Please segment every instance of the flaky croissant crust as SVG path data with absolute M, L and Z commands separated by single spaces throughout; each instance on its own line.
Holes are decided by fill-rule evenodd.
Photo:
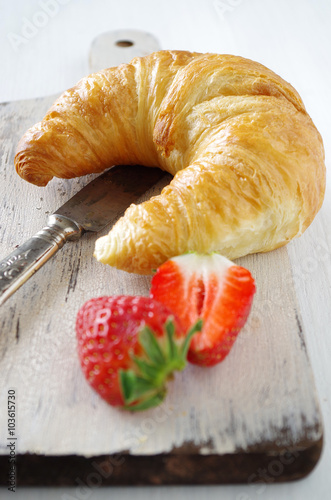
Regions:
M 139 205 L 131 205 L 107 235 L 97 240 L 95 254 L 100 261 L 130 272 L 148 274 L 169 257 L 194 250 L 201 252 L 217 251 L 232 259 L 251 253 L 275 249 L 301 234 L 309 226 L 322 204 L 325 187 L 325 172 L 323 143 L 298 94 L 292 86 L 261 64 L 237 56 L 193 53 L 181 51 L 160 51 L 118 67 L 87 76 L 57 100 L 42 121 L 27 131 L 19 143 L 15 160 L 16 171 L 27 181 L 44 187 L 53 176 L 69 178 L 102 171 L 114 164 L 137 164 L 160 167 L 175 176 L 159 195 Z

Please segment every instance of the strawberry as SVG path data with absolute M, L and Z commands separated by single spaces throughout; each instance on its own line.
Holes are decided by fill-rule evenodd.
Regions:
M 82 368 L 86 378 L 92 387 L 111 405 L 133 410 L 142 410 L 158 405 L 163 399 L 166 392 L 166 382 L 171 376 L 174 370 L 181 370 L 185 367 L 188 348 L 191 337 L 200 325 L 196 325 L 187 335 L 172 312 L 169 308 L 148 297 L 112 296 L 91 299 L 82 306 L 77 315 L 76 328 L 78 343 L 78 352 Z
M 203 321 L 203 326 L 200 332 L 193 337 L 189 347 L 188 360 L 192 363 L 202 366 L 212 366 L 222 361 L 228 354 L 240 330 L 245 323 L 251 308 L 255 287 L 254 280 L 248 270 L 233 263 L 219 254 L 199 255 L 195 253 L 190 253 L 170 259 L 158 268 L 152 279 L 150 297 L 155 299 L 169 307 L 180 320 L 184 329 L 188 328 L 200 317 Z

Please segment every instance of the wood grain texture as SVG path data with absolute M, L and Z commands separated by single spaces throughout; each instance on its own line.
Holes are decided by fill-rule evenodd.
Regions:
M 301 475 L 311 470 L 320 453 L 322 437 L 322 422 L 306 348 L 301 316 L 297 306 L 287 248 L 265 254 L 253 255 L 240 259 L 240 263 L 250 269 L 257 282 L 257 293 L 249 320 L 227 359 L 215 368 L 206 369 L 190 366 L 171 383 L 166 401 L 161 407 L 139 414 L 124 413 L 109 406 L 90 389 L 81 373 L 76 352 L 74 324 L 77 310 L 90 297 L 106 294 L 148 294 L 150 278 L 126 273 L 98 263 L 92 256 L 96 235 L 87 234 L 77 243 L 69 243 L 5 304 L 0 311 L 1 408 L 5 407 L 8 388 L 16 388 L 18 402 L 17 425 L 17 452 L 21 455 L 34 454 L 60 458 L 78 455 L 83 458 L 123 454 L 135 457 L 175 456 L 187 463 L 194 458 L 202 463 L 205 457 L 216 457 L 220 466 L 222 457 L 254 456 L 271 457 L 289 453 L 307 453 L 312 467 L 301 467 Z M 4 104 L 0 108 L 0 140 L 2 145 L 0 194 L 1 206 L 0 258 L 4 257 L 43 226 L 48 215 L 62 204 L 90 179 L 83 178 L 67 181 L 56 179 L 45 188 L 37 188 L 21 180 L 14 171 L 13 160 L 16 143 L 25 129 L 41 118 L 55 98 L 48 98 Z M 7 429 L 5 412 L 0 412 L 0 455 L 6 456 Z M 226 482 L 226 477 L 216 465 L 213 480 L 206 474 L 206 482 Z M 247 481 L 249 469 L 243 467 L 237 481 Z M 284 465 L 284 473 L 277 476 L 278 481 L 291 476 Z M 181 482 L 190 482 L 190 474 L 182 471 Z M 160 185 L 153 188 L 153 194 L 160 190 Z M 175 482 L 169 473 L 168 482 Z M 168 481 L 162 474 L 162 482 Z

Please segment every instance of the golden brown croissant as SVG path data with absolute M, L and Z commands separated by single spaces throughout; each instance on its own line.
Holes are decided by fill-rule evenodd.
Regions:
M 147 166 L 158 166 L 174 175 L 173 181 L 159 195 L 139 205 L 131 205 L 109 234 L 97 240 L 95 254 L 98 260 L 127 271 L 146 274 L 172 256 L 195 250 L 199 252 L 217 251 L 232 259 L 251 253 L 272 250 L 301 234 L 309 226 L 322 204 L 325 186 L 324 150 L 321 138 L 295 89 L 270 70 L 255 62 L 236 56 L 192 53 L 179 51 L 161 51 L 142 58 L 136 58 L 130 64 L 108 69 L 86 77 L 59 98 L 42 121 L 30 129 L 20 141 L 15 159 L 17 172 L 26 180 L 44 186 L 53 176 L 69 178 L 103 170 L 113 164 L 141 164 Z

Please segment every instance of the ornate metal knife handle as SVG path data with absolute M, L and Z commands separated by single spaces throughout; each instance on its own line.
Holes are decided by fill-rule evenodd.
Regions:
M 51 215 L 48 219 L 47 226 L 15 250 L 6 258 L 0 262 L 0 306 L 2 304 L 63 246 L 66 241 L 79 239 L 83 231 L 81 227 L 71 220 L 63 216 L 57 215 Z

